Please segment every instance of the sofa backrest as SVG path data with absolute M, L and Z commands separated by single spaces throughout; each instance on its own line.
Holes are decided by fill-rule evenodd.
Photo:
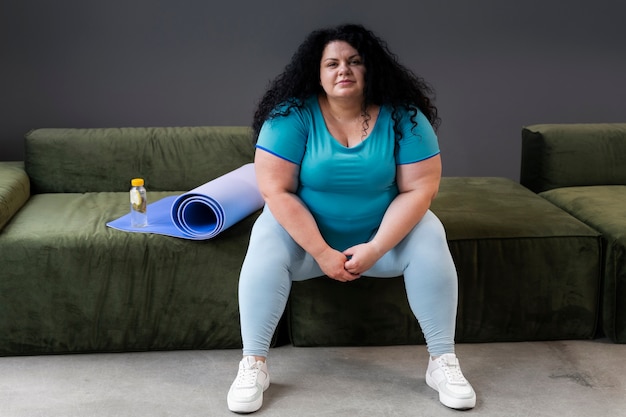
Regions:
M 155 191 L 184 191 L 192 189 L 217 177 L 253 161 L 254 145 L 251 139 L 251 131 L 248 127 L 231 126 L 227 127 L 170 127 L 136 128 L 69 129 L 47 128 L 30 131 L 25 137 L 25 168 L 30 180 L 33 193 L 128 191 L 131 178 L 140 177 L 145 179 L 147 189 Z
M 626 123 L 616 123 L 594 124 L 540 124 L 527 126 L 522 129 L 522 154 L 520 183 L 536 193 L 560 187 L 602 185 L 626 185 Z

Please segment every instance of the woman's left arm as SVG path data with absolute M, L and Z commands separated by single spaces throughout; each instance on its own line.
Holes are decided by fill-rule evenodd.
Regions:
M 428 159 L 414 163 L 399 165 L 397 167 L 396 177 L 399 193 L 389 206 L 384 216 L 378 231 L 370 242 L 347 249 L 344 254 L 350 258 L 345 265 L 345 269 L 354 274 L 359 275 L 368 269 L 387 252 L 398 244 L 421 220 L 429 208 L 438 191 L 442 172 L 441 158 L 439 154 Z

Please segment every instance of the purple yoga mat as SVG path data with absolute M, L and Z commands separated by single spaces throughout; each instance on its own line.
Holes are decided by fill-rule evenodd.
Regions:
M 140 228 L 132 228 L 130 222 L 130 213 L 106 224 L 112 228 L 128 232 L 153 233 L 187 239 L 198 240 L 210 239 L 264 206 L 264 202 L 258 189 L 254 169 L 254 164 L 250 163 L 202 185 L 182 195 L 166 197 L 148 205 L 147 209 L 148 217 L 148 226 Z

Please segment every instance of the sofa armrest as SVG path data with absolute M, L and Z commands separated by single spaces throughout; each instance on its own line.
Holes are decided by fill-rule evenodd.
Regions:
M 23 162 L 3 161 L 0 164 L 0 231 L 4 227 L 15 214 L 26 202 L 30 197 L 30 181 L 25 171 Z
M 522 129 L 522 153 L 520 183 L 535 192 L 541 192 L 556 188 L 576 186 L 611 185 L 626 185 L 626 123 L 588 123 L 586 124 L 542 124 L 527 126 Z

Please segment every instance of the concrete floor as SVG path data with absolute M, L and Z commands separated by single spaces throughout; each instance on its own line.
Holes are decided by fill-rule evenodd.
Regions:
M 437 394 L 424 383 L 427 353 L 424 346 L 405 346 L 366 348 L 297 348 L 286 346 L 273 349 L 268 363 L 272 384 L 266 393 L 263 409 L 253 415 L 294 417 L 317 416 L 449 416 L 468 415 L 502 417 L 523 417 L 560 416 L 565 417 L 626 416 L 626 345 L 616 345 L 603 340 L 493 344 L 463 344 L 456 347 L 465 374 L 477 391 L 478 401 L 475 410 L 463 412 L 447 409 L 438 402 Z M 226 393 L 235 375 L 240 355 L 238 350 L 217 350 L 111 354 L 97 354 L 0 358 L 0 417 L 180 416 L 236 416 L 226 409 Z

